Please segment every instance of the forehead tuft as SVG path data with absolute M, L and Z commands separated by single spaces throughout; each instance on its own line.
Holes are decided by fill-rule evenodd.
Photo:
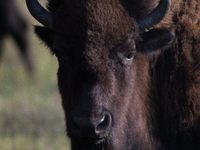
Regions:
M 104 45 L 110 45 L 109 43 L 115 44 L 119 42 L 126 36 L 131 33 L 137 32 L 137 26 L 134 22 L 129 16 L 125 9 L 118 0 L 78 0 L 67 0 L 57 7 L 57 9 L 53 11 L 54 17 L 54 26 L 56 31 L 64 36 L 73 42 L 74 41 L 81 41 L 85 43 L 90 44 L 94 47 L 94 46 L 98 47 Z
M 110 53 L 114 53 L 126 42 L 125 40 L 130 33 L 135 37 L 138 37 L 137 32 L 137 25 L 134 21 L 129 15 L 125 8 L 121 4 L 118 0 L 67 0 L 62 3 L 63 4 L 52 6 L 57 8 L 53 9 L 54 23 L 55 33 L 59 35 L 63 39 L 57 42 L 65 44 L 71 49 L 68 49 L 73 57 L 74 61 L 79 59 L 79 62 L 87 62 L 83 66 L 88 66 L 94 70 L 101 70 L 105 67 L 107 59 Z

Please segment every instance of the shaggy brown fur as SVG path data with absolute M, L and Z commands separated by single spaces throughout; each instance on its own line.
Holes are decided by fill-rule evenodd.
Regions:
M 169 50 L 163 52 L 159 57 L 155 67 L 156 74 L 157 86 L 158 90 L 160 107 L 162 111 L 160 122 L 160 128 L 162 131 L 162 136 L 163 142 L 168 148 L 170 144 L 175 146 L 174 150 L 175 149 L 200 149 L 200 144 L 197 142 L 200 141 L 200 127 L 199 129 L 200 123 L 200 35 L 200 23 L 199 25 L 200 17 L 200 0 L 172 0 L 172 4 L 171 11 L 167 18 L 158 26 L 163 27 L 169 28 L 174 31 L 176 35 L 173 44 Z
M 47 44 L 57 56 L 59 61 L 58 82 L 67 121 L 67 131 L 72 143 L 72 150 L 79 150 L 85 149 L 90 150 L 120 150 L 124 149 L 129 150 L 195 150 L 200 149 L 200 134 L 199 130 L 200 120 L 200 112 L 199 105 L 200 94 L 199 90 L 200 82 L 200 56 L 199 47 L 200 43 L 199 32 L 199 0 L 172 0 L 172 5 L 171 10 L 167 18 L 158 25 L 156 29 L 151 30 L 147 33 L 139 34 L 137 20 L 147 15 L 155 8 L 157 3 L 152 0 L 63 0 L 49 0 L 48 7 L 53 16 L 53 25 L 54 31 L 37 27 L 36 32 Z M 83 121 L 88 120 L 98 120 L 99 116 L 105 111 L 110 113 L 112 120 L 105 121 L 102 127 L 110 121 L 111 125 L 102 141 L 94 142 L 94 137 L 85 134 L 81 134 L 74 118 L 78 118 Z M 175 36 L 173 41 L 173 33 L 167 30 L 174 30 Z M 133 58 L 127 59 L 129 54 L 132 54 Z

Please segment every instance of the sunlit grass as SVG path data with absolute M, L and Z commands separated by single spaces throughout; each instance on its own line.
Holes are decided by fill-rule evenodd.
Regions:
M 0 112 L 0 149 L 5 150 L 24 150 L 22 149 L 31 150 L 45 150 L 58 149 L 62 150 L 69 148 L 69 142 L 65 134 L 65 127 L 63 111 L 61 107 L 61 101 L 57 86 L 56 75 L 57 65 L 56 58 L 49 53 L 46 49 L 39 45 L 36 47 L 38 48 L 37 52 L 35 51 L 36 68 L 36 72 L 34 76 L 29 76 L 16 52 L 14 52 L 7 47 L 11 46 L 5 45 L 4 47 L 6 51 L 1 61 L 0 66 Z M 13 44 L 10 38 L 5 44 Z M 35 39 L 36 43 L 38 41 Z
M 36 72 L 34 76 L 29 76 L 16 52 L 14 52 L 8 48 L 11 44 L 14 45 L 11 39 L 10 39 L 5 43 L 10 45 L 4 45 L 5 50 L 6 50 L 0 64 L 0 110 L 0 149 L 5 150 L 19 150 L 28 149 L 28 150 L 67 149 L 69 147 L 69 143 L 65 135 L 65 127 L 63 111 L 61 107 L 61 101 L 57 86 L 56 75 L 57 65 L 56 58 L 50 54 L 47 50 L 40 45 L 36 46 L 38 48 L 37 52 L 35 51 L 36 68 Z M 36 43 L 38 41 L 35 39 Z

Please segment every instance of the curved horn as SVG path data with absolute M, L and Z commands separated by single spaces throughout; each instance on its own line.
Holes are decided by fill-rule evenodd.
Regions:
M 170 8 L 171 2 L 171 0 L 160 0 L 160 1 L 159 5 L 155 8 L 156 9 L 144 18 L 138 21 L 137 20 L 139 27 L 139 33 L 143 33 L 147 31 L 152 28 L 164 19 L 168 13 Z
M 29 10 L 32 16 L 38 21 L 46 27 L 50 29 L 54 28 L 52 26 L 52 16 L 50 12 L 49 12 L 45 9 L 39 4 L 38 0 L 26 0 L 26 3 Z

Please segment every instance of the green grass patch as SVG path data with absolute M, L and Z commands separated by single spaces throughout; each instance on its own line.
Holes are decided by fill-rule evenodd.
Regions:
M 36 70 L 34 75 L 30 76 L 27 71 L 18 53 L 16 45 L 10 37 L 6 38 L 3 48 L 4 52 L 0 62 L 0 150 L 69 150 L 70 145 L 69 140 L 66 136 L 66 133 L 63 110 L 61 106 L 61 100 L 57 85 L 57 79 L 56 74 L 58 66 L 56 58 L 50 54 L 49 50 L 34 36 L 32 36 L 33 54 Z

